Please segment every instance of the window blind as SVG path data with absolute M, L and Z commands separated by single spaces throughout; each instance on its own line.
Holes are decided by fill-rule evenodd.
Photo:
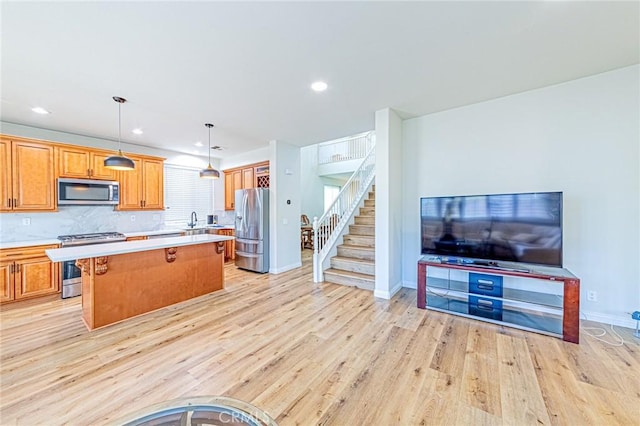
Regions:
M 201 224 L 206 223 L 206 215 L 213 213 L 214 187 L 212 179 L 204 179 L 199 177 L 199 169 L 194 169 L 171 165 L 164 165 L 164 189 L 165 213 L 165 222 L 177 225 L 181 224 L 185 224 L 190 221 L 191 212 L 195 211 Z

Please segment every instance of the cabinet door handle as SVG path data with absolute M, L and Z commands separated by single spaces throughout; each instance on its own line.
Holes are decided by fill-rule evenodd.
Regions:
M 17 200 L 15 197 L 13 200 L 13 207 L 16 208 L 17 206 Z
M 11 198 L 8 198 L 7 207 L 10 208 L 12 207 L 12 202 Z
M 87 175 L 90 176 L 91 176 L 91 169 L 87 169 Z
M 18 273 L 20 272 L 20 264 L 16 264 L 15 267 L 15 272 Z
M 143 207 L 146 207 L 146 200 L 143 200 Z
M 12 274 L 14 273 L 14 264 L 11 264 L 9 267 L 9 273 Z

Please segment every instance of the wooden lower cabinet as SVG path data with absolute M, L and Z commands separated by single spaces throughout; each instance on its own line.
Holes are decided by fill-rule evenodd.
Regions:
M 235 260 L 235 240 L 226 240 L 225 243 L 225 249 L 224 258 L 225 262 L 232 260 Z M 232 229 L 221 229 L 217 231 L 217 235 L 235 236 L 235 231 Z
M 0 302 L 7 302 L 58 293 L 60 289 L 60 281 L 59 264 L 51 262 L 44 252 L 45 249 L 59 247 L 56 245 L 37 246 L 13 249 L 0 250 L 0 287 Z
M 14 300 L 14 295 L 13 272 L 13 262 L 0 261 L 0 302 L 5 302 Z

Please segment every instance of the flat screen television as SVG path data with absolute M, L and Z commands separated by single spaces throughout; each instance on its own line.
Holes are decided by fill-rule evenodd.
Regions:
M 421 225 L 421 248 L 422 254 L 447 257 L 447 260 L 498 266 L 500 261 L 518 262 L 562 267 L 562 214 L 563 196 L 562 192 L 542 192 L 538 193 L 525 193 L 436 197 L 421 197 L 420 207 Z

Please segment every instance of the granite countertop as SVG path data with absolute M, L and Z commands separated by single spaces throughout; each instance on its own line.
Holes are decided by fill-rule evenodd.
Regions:
M 50 259 L 55 262 L 59 262 L 84 258 L 88 258 L 124 254 L 133 252 L 146 251 L 170 247 L 210 243 L 229 240 L 233 240 L 235 238 L 230 236 L 203 234 L 198 235 L 173 237 L 123 242 L 118 242 L 70 247 L 44 250 Z

